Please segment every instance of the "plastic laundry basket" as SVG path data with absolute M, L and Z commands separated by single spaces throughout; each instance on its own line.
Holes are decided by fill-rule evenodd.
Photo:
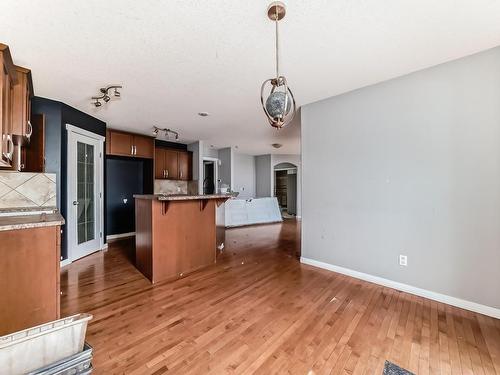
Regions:
M 0 368 L 3 374 L 7 375 L 22 374 L 38 369 L 80 352 L 83 350 L 86 331 L 88 321 L 92 319 L 92 315 L 88 314 L 79 314 L 0 337 Z
M 83 351 L 71 356 L 29 373 L 29 375 L 77 375 L 90 374 L 92 371 L 92 367 L 91 363 L 92 359 L 92 348 L 89 344 L 85 343 Z

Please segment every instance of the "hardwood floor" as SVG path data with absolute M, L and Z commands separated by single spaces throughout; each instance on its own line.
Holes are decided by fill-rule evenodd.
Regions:
M 125 373 L 130 374 L 262 374 L 281 373 L 304 374 L 381 374 L 386 359 L 417 374 L 500 374 L 500 321 L 422 298 L 331 272 L 300 264 L 296 255 L 300 247 L 299 226 L 292 220 L 284 223 L 227 230 L 226 249 L 219 257 L 216 265 L 174 282 L 152 285 L 132 266 L 133 242 L 123 241 L 111 244 L 108 251 L 97 253 L 65 267 L 62 272 L 62 316 L 86 311 L 95 315 L 88 329 L 87 340 L 95 349 L 94 366 L 97 374 Z

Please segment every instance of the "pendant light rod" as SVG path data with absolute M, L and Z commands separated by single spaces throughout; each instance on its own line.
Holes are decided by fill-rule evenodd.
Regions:
M 275 1 L 269 5 L 268 10 L 268 18 L 275 22 L 275 35 L 276 41 L 275 39 L 276 67 L 276 79 L 280 78 L 279 77 L 279 26 L 278 24 L 280 20 L 284 18 L 286 13 L 286 9 L 285 4 L 279 1 Z
M 278 16 L 278 8 L 276 5 L 275 10 L 275 33 L 276 39 L 275 43 L 276 55 L 276 77 L 278 80 L 279 76 L 279 35 Z

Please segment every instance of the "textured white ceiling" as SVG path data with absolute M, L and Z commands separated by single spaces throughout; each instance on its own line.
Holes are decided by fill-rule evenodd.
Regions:
M 59 100 L 104 120 L 111 127 L 150 134 L 151 126 L 170 127 L 179 131 L 183 141 L 203 139 L 217 147 L 238 145 L 241 152 L 255 153 L 299 153 L 299 128 L 295 127 L 278 132 L 268 125 L 260 107 L 259 93 L 261 82 L 274 73 L 274 26 L 265 16 L 269 0 L 140 1 L 134 0 L 43 0 L 0 0 L 0 41 L 10 45 L 15 63 L 32 69 L 36 95 Z M 300 106 L 308 103 L 486 49 L 500 44 L 500 1 L 490 0 L 317 0 L 287 0 L 288 15 L 281 24 L 282 72 L 286 75 Z M 111 83 L 123 84 L 122 98 L 95 110 L 89 99 L 102 86 Z M 276 141 L 285 145 L 278 151 L 269 146 Z M 205 110 L 212 115 L 203 119 L 196 115 Z

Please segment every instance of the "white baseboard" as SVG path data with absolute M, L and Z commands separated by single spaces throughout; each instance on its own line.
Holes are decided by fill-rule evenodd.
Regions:
M 65 259 L 61 261 L 60 262 L 60 268 L 62 268 L 72 263 L 73 262 L 69 259 Z
M 102 245 L 101 250 L 106 251 L 107 251 L 108 247 L 108 244 L 106 243 Z
M 129 232 L 127 233 L 118 234 L 112 235 L 107 235 L 106 237 L 106 241 L 123 238 L 135 236 L 135 232 Z
M 431 291 L 376 276 L 360 272 L 346 268 L 315 260 L 303 257 L 300 258 L 301 263 L 313 266 L 335 272 L 377 284 L 433 300 L 457 307 L 496 318 L 500 320 L 500 309 L 484 305 L 454 297 Z

